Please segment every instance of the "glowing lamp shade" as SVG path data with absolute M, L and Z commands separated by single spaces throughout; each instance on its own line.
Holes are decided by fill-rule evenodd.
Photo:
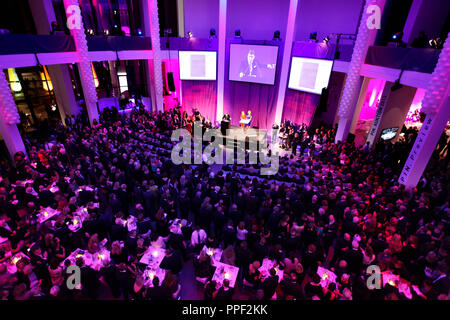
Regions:
M 8 70 L 8 75 L 11 88 L 14 92 L 18 92 L 22 91 L 22 87 L 19 80 L 17 75 L 15 69 L 11 68 L 9 69 Z
M 94 84 L 96 88 L 99 86 L 99 83 L 97 75 L 94 67 L 92 63 L 91 61 L 91 63 L 92 73 L 94 81 Z
M 53 86 L 49 75 L 47 70 L 45 66 L 43 66 L 43 68 L 44 72 L 40 72 L 40 77 L 43 82 L 43 87 L 45 91 L 51 91 L 53 90 Z

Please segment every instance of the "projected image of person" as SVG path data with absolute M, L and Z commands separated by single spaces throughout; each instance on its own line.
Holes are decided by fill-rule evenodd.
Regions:
M 256 58 L 255 52 L 252 48 L 248 52 L 246 59 L 241 62 L 240 69 L 239 77 L 242 79 L 250 78 L 248 79 L 261 79 L 263 76 L 262 69 L 274 69 L 274 64 L 263 64 L 259 62 Z

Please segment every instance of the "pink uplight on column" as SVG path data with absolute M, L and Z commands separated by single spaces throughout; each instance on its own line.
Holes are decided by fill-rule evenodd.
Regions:
M 369 101 L 369 106 L 372 107 L 376 97 L 377 90 L 375 88 L 372 92 L 372 94 Z
M 362 105 L 358 120 L 362 120 L 369 121 L 373 120 L 379 104 L 383 90 L 385 86 L 386 81 L 382 79 L 370 79 L 365 96 L 364 101 Z

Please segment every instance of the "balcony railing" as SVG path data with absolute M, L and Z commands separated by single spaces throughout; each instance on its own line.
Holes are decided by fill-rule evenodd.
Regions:
M 11 54 L 19 54 L 42 53 L 67 52 L 75 51 L 75 45 L 71 36 L 62 34 L 63 35 L 39 35 L 17 34 L 0 35 L 0 55 Z
M 51 53 L 64 52 L 72 52 L 76 50 L 74 42 L 72 37 L 68 35 L 39 35 L 17 34 L 11 34 L 9 35 L 0 35 L 0 55 L 17 54 Z M 151 42 L 149 37 L 132 37 L 110 36 L 88 36 L 87 39 L 89 51 L 116 51 L 139 50 L 151 50 Z
M 134 37 L 112 36 L 87 36 L 87 40 L 89 51 L 115 51 L 138 50 L 151 50 L 151 41 L 150 37 Z
M 390 68 L 407 70 L 425 73 L 432 73 L 437 63 L 439 56 L 441 50 L 437 49 L 389 47 L 373 46 L 369 48 L 366 58 L 365 63 L 368 64 Z

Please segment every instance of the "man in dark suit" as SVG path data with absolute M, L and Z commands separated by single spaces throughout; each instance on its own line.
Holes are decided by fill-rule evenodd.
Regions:
M 232 298 L 234 293 L 234 289 L 229 286 L 229 281 L 230 280 L 226 279 L 223 282 L 223 286 L 219 289 L 216 298 L 218 300 L 232 300 Z
M 255 60 L 255 54 L 254 50 L 249 50 L 248 54 L 247 55 L 247 59 L 242 61 L 240 67 L 239 71 L 240 69 L 239 77 L 244 80 L 255 79 L 261 78 L 262 76 L 261 67 L 263 66 L 258 62 L 260 61 Z
M 278 282 L 279 278 L 274 268 L 271 268 L 269 271 L 270 276 L 264 280 L 262 284 L 262 288 L 264 291 L 264 300 L 270 300 L 271 298 L 274 294 L 278 285 Z
M 169 247 L 166 251 L 166 254 L 159 267 L 163 269 L 170 270 L 173 274 L 177 274 L 181 271 L 182 267 L 182 258 L 180 252 Z
M 156 301 L 163 300 L 168 300 L 172 297 L 168 289 L 164 286 L 160 286 L 159 283 L 159 278 L 155 276 L 152 281 L 153 285 L 153 287 L 148 288 L 147 293 L 147 297 L 149 297 L 151 301 L 152 300 L 158 300 Z

